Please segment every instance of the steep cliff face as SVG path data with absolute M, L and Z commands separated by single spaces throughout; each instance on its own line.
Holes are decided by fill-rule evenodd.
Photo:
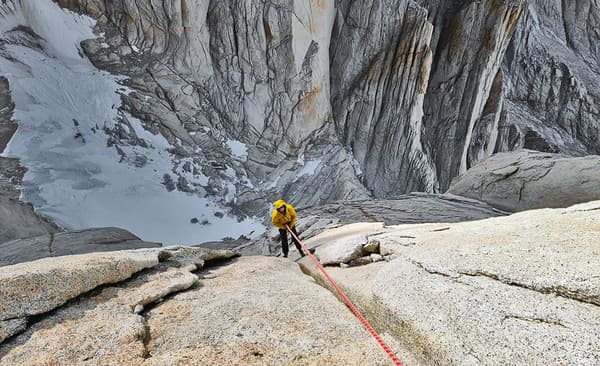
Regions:
M 421 139 L 423 104 L 431 67 L 432 53 L 430 46 L 433 27 L 427 20 L 427 11 L 411 1 L 393 1 L 388 3 L 379 1 L 340 1 L 333 39 L 331 61 L 332 101 L 338 134 L 345 145 L 351 148 L 364 173 L 363 182 L 377 198 L 412 191 L 432 191 L 437 188 L 433 166 L 422 148 Z
M 264 196 L 282 194 L 304 204 L 316 204 L 332 198 L 341 199 L 367 197 L 358 179 L 356 165 L 331 133 L 332 121 L 329 80 L 329 45 L 335 12 L 333 1 L 199 1 L 164 1 L 162 7 L 128 1 L 106 2 L 92 0 L 72 1 L 61 2 L 70 9 L 85 12 L 98 19 L 97 30 L 105 32 L 105 37 L 84 43 L 85 52 L 97 66 L 132 76 L 129 84 L 136 92 L 124 98 L 124 103 L 132 114 L 146 122 L 146 127 L 163 134 L 172 143 L 180 145 L 180 154 L 194 156 L 194 166 L 213 178 L 216 193 L 226 193 L 218 182 L 229 180 L 219 170 L 220 166 L 230 168 L 238 178 L 232 195 L 237 196 L 236 205 L 246 207 L 247 211 L 264 209 Z M 227 141 L 240 141 L 248 145 L 244 159 L 236 159 L 235 153 L 227 148 Z M 320 184 L 321 195 L 306 196 L 298 193 Z M 311 177 L 322 171 L 330 178 L 323 185 Z M 309 169 L 311 174 L 300 174 L 309 162 L 320 169 Z M 206 161 L 218 162 L 219 167 L 207 166 Z
M 523 19 L 519 26 L 508 50 L 503 66 L 506 77 L 506 98 L 501 125 L 502 138 L 498 149 L 504 151 L 522 147 L 547 152 L 559 152 L 572 155 L 600 154 L 600 59 L 600 2 L 593 0 L 564 1 L 554 0 L 549 1 L 533 0 L 528 2 Z
M 378 197 L 415 190 L 428 191 L 445 190 L 453 177 L 467 169 L 472 162 L 489 156 L 495 148 L 497 126 L 502 99 L 500 64 L 522 10 L 522 1 L 445 2 L 431 1 L 373 1 L 369 2 L 341 1 L 334 37 L 332 59 L 332 101 L 339 133 L 347 146 L 351 146 L 366 175 L 363 181 Z
M 430 2 L 426 2 L 431 11 L 436 26 L 434 64 L 425 104 L 424 135 L 427 142 L 428 152 L 434 160 L 441 189 L 446 191 L 452 178 L 468 169 L 473 161 L 490 155 L 495 144 L 495 137 L 493 133 L 484 133 L 485 139 L 480 137 L 480 131 L 494 131 L 501 102 L 499 98 L 498 85 L 494 90 L 494 81 L 501 77 L 499 73 L 500 65 L 507 47 L 520 18 L 524 1 L 514 1 L 488 0 L 490 1 L 445 2 L 446 9 L 442 10 L 444 6 Z
M 25 47 L 60 63 L 55 69 L 70 75 L 74 64 L 87 67 L 89 85 L 96 84 L 98 104 L 85 126 L 108 120 L 96 142 L 107 142 L 114 165 L 125 164 L 139 168 L 160 160 L 161 167 L 151 179 L 162 182 L 164 189 L 183 196 L 209 198 L 215 209 L 244 218 L 251 214 L 261 216 L 269 210 L 266 202 L 281 197 L 303 206 L 348 199 L 391 198 L 410 191 L 445 192 L 452 179 L 495 152 L 526 148 L 577 155 L 599 152 L 598 38 L 598 2 L 593 0 L 573 2 L 508 0 L 459 1 L 417 0 L 251 0 L 199 1 L 181 0 L 141 1 L 55 0 L 61 6 L 85 16 L 62 12 L 83 30 L 78 35 L 64 30 L 65 43 L 47 23 L 48 16 L 42 8 L 53 5 L 51 1 L 7 0 L 0 7 L 3 22 L 0 50 L 2 72 L 14 75 L 54 75 L 48 92 L 61 104 L 78 104 L 82 93 L 64 92 L 63 77 L 37 61 L 39 56 L 24 59 L 14 48 Z M 18 82 L 17 117 L 29 122 L 22 112 L 30 86 Z M 75 118 L 79 122 L 77 107 L 56 121 L 54 134 Z M 27 180 L 36 195 L 45 195 L 34 178 Z M 159 159 L 155 154 L 157 144 L 165 148 Z M 67 65 L 56 55 L 69 56 Z M 17 134 L 16 143 L 26 138 Z M 69 50 L 56 45 L 70 44 Z
M 337 146 L 332 125 L 340 142 L 352 152 L 342 169 L 357 175 L 374 197 L 387 197 L 412 191 L 444 191 L 453 177 L 493 152 L 503 96 L 500 63 L 522 12 L 522 1 L 452 2 L 392 0 L 386 1 L 280 1 L 276 3 L 262 1 L 202 2 L 191 5 L 184 1 L 165 1 L 162 8 L 123 1 L 108 4 L 93 0 L 71 1 L 61 3 L 75 10 L 84 11 L 99 19 L 98 28 L 106 32 L 107 47 L 98 40 L 86 43 L 86 52 L 97 65 L 131 75 L 131 68 L 142 62 L 141 74 L 148 74 L 131 83 L 141 93 L 153 95 L 158 87 L 164 94 L 165 108 L 155 113 L 161 121 L 156 128 L 167 136 L 200 146 L 207 144 L 197 132 L 200 127 L 212 129 L 208 134 L 209 145 L 222 138 L 216 132 L 251 145 L 248 158 L 255 164 L 247 164 L 238 171 L 276 173 L 288 165 L 286 158 L 299 156 L 318 139 Z M 347 197 L 361 188 L 359 182 L 343 183 L 338 180 L 329 183 L 328 197 Z M 142 111 L 158 108 L 134 96 L 125 98 L 132 113 L 144 120 L 153 119 Z M 308 200 L 277 184 L 277 189 L 303 202 L 322 203 L 314 199 Z M 360 165 L 360 173 L 349 163 L 353 156 Z M 226 156 L 217 156 L 213 160 L 227 160 Z

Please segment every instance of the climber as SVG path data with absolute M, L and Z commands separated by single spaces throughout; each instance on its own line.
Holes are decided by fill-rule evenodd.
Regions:
M 288 235 L 286 225 L 289 226 L 293 233 L 297 236 L 299 236 L 296 230 L 296 224 L 297 214 L 293 206 L 282 200 L 277 200 L 274 204 L 274 209 L 272 212 L 272 222 L 279 230 L 281 240 L 283 257 L 287 258 L 289 249 L 288 248 Z M 300 243 L 292 236 L 295 245 L 303 258 L 305 254 L 302 250 Z

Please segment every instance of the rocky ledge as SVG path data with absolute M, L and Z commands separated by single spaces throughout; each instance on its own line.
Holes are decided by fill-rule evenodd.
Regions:
M 325 365 L 386 364 L 386 355 L 375 350 L 370 336 L 332 294 L 301 273 L 297 265 L 287 260 L 264 257 L 246 257 L 220 267 L 210 267 L 214 263 L 236 257 L 235 253 L 228 251 L 215 251 L 199 248 L 166 248 L 61 257 L 0 268 L 2 303 L 0 310 L 1 328 L 0 365 L 71 365 L 94 364 L 143 365 L 220 365 L 224 364 L 289 365 L 321 364 Z M 385 336 L 391 344 L 395 344 L 393 337 Z

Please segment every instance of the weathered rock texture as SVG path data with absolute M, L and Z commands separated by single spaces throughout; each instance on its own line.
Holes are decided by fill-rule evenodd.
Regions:
M 72 299 L 103 284 L 115 283 L 128 278 L 134 273 L 158 264 L 158 252 L 113 252 L 105 253 L 43 259 L 33 262 L 19 264 L 12 266 L 0 267 L 0 321 L 4 322 L 18 319 L 22 319 L 45 313 L 54 309 Z
M 0 75 L 0 154 L 4 151 L 6 147 L 17 127 L 16 123 L 12 119 L 14 111 L 14 104 L 10 92 L 10 86 L 8 80 L 4 77 Z
M 23 262 L 28 262 L 48 257 L 58 257 L 63 256 L 99 252 L 106 252 L 130 249 L 161 247 L 161 244 L 147 242 L 143 241 L 131 233 L 121 229 L 115 228 L 102 228 L 98 229 L 94 229 L 70 232 L 64 232 L 11 241 L 0 244 L 0 266 L 4 266 L 11 265 Z
M 35 322 L 23 333 L 0 345 L 0 365 L 106 364 L 143 365 L 187 364 L 192 365 L 246 364 L 257 365 L 299 365 L 314 364 L 343 365 L 362 364 L 385 365 L 390 361 L 350 312 L 327 291 L 302 274 L 296 265 L 286 260 L 263 257 L 249 257 L 217 269 L 204 269 L 196 274 L 190 272 L 202 268 L 201 264 L 189 266 L 193 262 L 230 258 L 234 253 L 185 248 L 168 248 L 160 256 L 163 262 L 125 282 L 100 288 L 74 300 Z M 382 335 L 404 359 L 413 361 L 388 335 Z
M 176 147 L 173 152 L 179 156 L 173 174 L 181 174 L 180 164 L 186 163 L 211 178 L 207 186 L 184 185 L 186 190 L 207 193 L 216 197 L 230 196 L 223 204 L 233 204 L 233 196 L 239 213 L 255 214 L 257 210 L 264 212 L 264 199 L 282 192 L 302 204 L 319 204 L 328 200 L 367 198 L 368 194 L 357 178 L 358 168 L 352 158 L 337 141 L 332 126 L 329 79 L 329 41 L 335 13 L 333 1 L 207 1 L 197 2 L 164 0 L 157 4 L 123 1 L 73 0 L 58 2 L 63 6 L 89 14 L 98 20 L 97 30 L 105 33 L 105 38 L 84 42 L 83 49 L 97 67 L 132 76 L 126 83 L 136 91 L 123 99 L 125 110 L 143 121 L 146 128 L 163 134 Z M 227 146 L 228 139 L 248 143 L 248 156 L 240 159 Z M 302 173 L 306 161 L 317 165 L 318 169 Z M 318 187 L 316 194 L 302 194 Z M 228 167 L 235 173 L 226 173 Z
M 432 55 L 430 44 L 434 26 L 427 21 L 427 11 L 411 1 L 398 1 L 396 6 L 391 6 L 381 1 L 340 1 L 332 46 L 332 100 L 338 133 L 343 143 L 351 148 L 363 171 L 363 181 L 376 197 L 385 197 L 394 194 L 416 191 L 433 191 L 436 185 L 434 170 L 421 145 L 421 127 L 423 112 L 423 102 L 431 71 Z
M 151 340 L 148 344 L 149 355 L 148 364 L 159 365 L 176 363 L 205 364 L 307 365 L 320 364 L 334 365 L 363 364 L 384 365 L 389 362 L 385 353 L 374 348 L 375 344 L 350 312 L 329 293 L 302 275 L 296 266 L 288 261 L 262 257 L 247 257 L 230 266 L 213 271 L 214 279 L 202 281 L 203 286 L 179 295 L 148 312 L 148 324 L 151 330 Z
M 133 91 L 122 97 L 121 127 L 108 132 L 111 146 L 124 155 L 122 147 L 140 140 L 129 132 L 127 114 L 140 119 L 146 129 L 163 135 L 173 147 L 172 189 L 214 196 L 239 216 L 267 213 L 265 202 L 280 196 L 301 206 L 317 205 L 338 200 L 363 200 L 371 197 L 390 198 L 412 191 L 444 192 L 452 179 L 495 152 L 522 147 L 578 155 L 598 152 L 598 47 L 598 4 L 591 0 L 577 2 L 506 0 L 460 1 L 415 0 L 323 1 L 183 1 L 163 0 L 156 2 L 81 0 L 59 0 L 59 5 L 94 17 L 99 37 L 82 43 L 83 51 L 97 67 L 127 76 L 124 82 Z M 247 153 L 240 157 L 228 144 L 232 139 L 247 144 Z M 188 179 L 202 172 L 208 182 Z M 10 0 L 2 8 L 18 6 Z
M 449 2 L 425 1 L 436 26 L 434 59 L 427 97 L 425 101 L 424 134 L 428 151 L 435 164 L 441 190 L 445 192 L 452 178 L 468 169 L 469 155 L 488 156 L 495 146 L 494 125 L 498 119 L 489 115 L 498 114 L 502 89 L 497 86 L 501 63 L 506 49 L 522 13 L 524 1 L 504 0 Z M 485 136 L 490 142 L 472 137 L 482 130 L 490 130 L 490 134 Z
M 467 172 L 454 180 L 449 192 L 458 195 L 480 200 L 500 209 L 512 212 L 538 208 L 559 208 L 600 199 L 600 157 L 594 156 L 571 158 L 556 154 L 542 153 L 530 151 L 515 152 L 498 154 L 477 165 Z
M 437 224 L 403 225 L 389 228 L 390 232 L 370 237 L 379 244 L 381 253 L 393 256 L 391 261 L 344 269 L 330 267 L 329 272 L 377 328 L 393 335 L 427 364 L 494 365 L 506 363 L 521 365 L 572 364 L 595 365 L 600 361 L 600 351 L 596 343 L 600 334 L 600 272 L 598 230 L 600 219 L 600 201 L 565 209 L 549 209 L 519 213 L 511 216 L 466 223 L 441 225 Z M 319 281 L 324 282 L 309 260 L 303 259 L 300 264 Z
M 565 1 L 551 0 L 533 0 L 528 2 L 523 18 L 508 49 L 503 65 L 506 78 L 506 102 L 503 108 L 500 130 L 502 137 L 498 148 L 502 151 L 521 147 L 545 152 L 560 153 L 577 156 L 600 153 L 600 59 L 600 5 L 594 0 Z

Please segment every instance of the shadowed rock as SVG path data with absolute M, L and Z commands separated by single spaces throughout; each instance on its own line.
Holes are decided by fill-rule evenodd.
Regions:
M 146 242 L 126 230 L 115 228 L 101 228 L 95 229 L 55 233 L 24 239 L 20 239 L 0 244 L 0 267 L 45 258 L 97 252 L 107 252 L 130 249 L 149 248 L 160 248 L 162 244 Z

